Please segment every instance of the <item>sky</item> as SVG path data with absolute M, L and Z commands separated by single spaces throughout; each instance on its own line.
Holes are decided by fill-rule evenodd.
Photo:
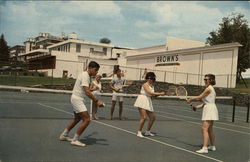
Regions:
M 139 48 L 165 44 L 168 36 L 205 42 L 210 32 L 218 29 L 223 17 L 228 17 L 232 12 L 244 14 L 246 19 L 250 22 L 250 5 L 249 1 L 177 1 L 88 1 L 50 1 L 0 1 L 0 34 L 4 34 L 6 40 L 9 46 L 20 45 L 30 37 L 33 38 L 38 36 L 42 32 L 49 33 L 54 36 L 60 36 L 64 33 L 68 35 L 74 32 L 78 34 L 78 39 L 96 42 L 105 37 L 110 39 L 114 46 L 135 48 Z

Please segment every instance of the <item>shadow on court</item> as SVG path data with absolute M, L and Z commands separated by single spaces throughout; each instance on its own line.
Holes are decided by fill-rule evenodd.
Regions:
M 110 144 L 108 144 L 106 139 L 102 139 L 100 138 L 98 139 L 93 137 L 93 135 L 97 135 L 98 133 L 99 132 L 94 132 L 86 136 L 84 136 L 84 138 L 80 140 L 82 142 L 86 144 L 87 145 L 102 145 L 107 146 Z

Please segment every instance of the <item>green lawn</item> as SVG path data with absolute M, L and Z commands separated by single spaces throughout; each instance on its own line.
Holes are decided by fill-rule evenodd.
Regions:
M 233 88 L 229 90 L 237 93 L 245 93 L 250 94 L 250 78 L 247 79 L 244 79 L 246 84 L 247 84 L 248 88 L 246 88 L 244 83 L 242 82 L 244 81 L 240 81 L 238 84 L 237 82 L 236 88 Z
M 0 75 L 0 85 L 8 85 L 21 86 L 25 86 L 42 85 L 40 84 L 47 85 L 52 85 L 67 84 L 74 83 L 75 79 L 56 78 L 46 77 L 24 76 L 20 76 L 14 77 L 16 76 L 6 76 Z

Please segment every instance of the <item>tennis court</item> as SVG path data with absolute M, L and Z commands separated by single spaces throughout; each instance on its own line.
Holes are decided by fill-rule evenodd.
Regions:
M 250 150 L 249 145 L 249 123 L 245 123 L 245 116 L 247 109 L 243 107 L 236 107 L 235 123 L 231 122 L 233 109 L 232 105 L 227 105 L 217 104 L 219 112 L 220 120 L 214 124 L 217 150 L 206 154 L 200 154 L 193 152 L 202 146 L 201 123 L 201 110 L 193 112 L 185 102 L 172 99 L 156 99 L 152 101 L 155 109 L 156 120 L 151 131 L 156 133 L 156 137 L 137 138 L 136 133 L 139 116 L 137 108 L 133 107 L 135 98 L 125 98 L 123 113 L 127 120 L 122 121 L 118 120 L 118 104 L 116 107 L 113 120 L 108 120 L 111 106 L 111 97 L 101 97 L 106 104 L 105 108 L 99 108 L 98 113 L 100 120 L 92 121 L 86 131 L 82 134 L 81 140 L 88 145 L 84 148 L 72 146 L 69 142 L 59 141 L 58 137 L 73 116 L 69 94 L 45 93 L 31 92 L 25 93 L 10 91 L 0 91 L 0 161 L 4 162 L 9 161 L 75 161 L 98 162 L 154 162 L 171 161 L 186 162 L 213 161 L 242 162 L 249 161 L 249 154 Z M 76 129 L 73 129 L 70 134 L 72 136 Z M 87 105 L 90 105 L 89 100 Z

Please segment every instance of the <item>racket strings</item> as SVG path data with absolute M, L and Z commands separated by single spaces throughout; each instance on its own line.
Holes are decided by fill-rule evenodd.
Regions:
M 176 87 L 174 86 L 170 86 L 166 93 L 166 95 L 171 96 L 176 96 L 177 94 Z
M 183 87 L 178 87 L 177 90 L 177 96 L 187 96 L 187 92 L 185 88 Z

